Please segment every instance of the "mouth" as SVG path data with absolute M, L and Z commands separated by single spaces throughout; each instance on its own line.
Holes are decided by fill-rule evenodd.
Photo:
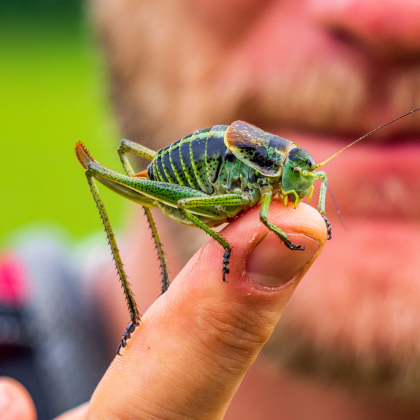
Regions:
M 345 219 L 353 217 L 375 219 L 397 218 L 411 221 L 420 221 L 420 135 L 393 134 L 393 136 L 369 137 L 337 156 L 322 167 L 328 177 L 328 184 L 333 191 Z M 276 127 L 274 133 L 294 142 L 309 152 L 317 163 L 323 162 L 359 137 L 337 136 L 326 136 L 304 133 L 293 130 L 286 131 Z M 334 220 L 336 212 L 331 199 L 327 198 L 327 214 Z M 314 199 L 312 205 L 317 206 Z

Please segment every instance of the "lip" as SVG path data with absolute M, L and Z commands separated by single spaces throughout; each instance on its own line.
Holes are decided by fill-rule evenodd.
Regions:
M 344 218 L 350 217 L 383 218 L 403 218 L 411 221 L 420 219 L 420 138 L 394 136 L 390 139 L 376 139 L 368 141 L 368 138 L 350 148 L 320 168 L 328 174 L 328 183 L 334 193 Z M 321 163 L 356 139 L 351 140 L 347 138 L 319 136 L 275 129 L 274 133 L 294 142 L 309 152 L 317 163 Z M 327 198 L 327 208 L 328 216 L 334 219 L 336 213 L 331 199 Z M 314 198 L 312 205 L 317 206 Z

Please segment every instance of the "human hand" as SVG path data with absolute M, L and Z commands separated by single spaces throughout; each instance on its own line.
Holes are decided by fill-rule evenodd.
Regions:
M 259 221 L 257 208 L 251 209 L 223 229 L 223 235 L 233 246 L 228 284 L 221 281 L 223 249 L 211 239 L 191 260 L 172 283 L 168 291 L 155 302 L 143 316 L 141 326 L 137 328 L 120 357 L 116 357 L 96 389 L 90 403 L 62 415 L 58 420 L 103 419 L 164 419 L 221 419 L 241 381 L 272 332 L 298 283 L 321 251 L 326 239 L 325 222 L 313 208 L 301 203 L 295 211 L 291 205 L 285 207 L 275 199 L 270 210 L 270 221 L 285 230 L 293 243 L 305 246 L 306 250 L 302 252 L 288 250 L 273 233 L 269 233 Z M 33 412 L 27 409 L 27 415 L 0 417 L 7 419 L 33 419 Z

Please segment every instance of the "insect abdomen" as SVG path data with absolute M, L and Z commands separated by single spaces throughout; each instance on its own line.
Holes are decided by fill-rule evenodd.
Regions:
M 147 169 L 148 179 L 182 185 L 211 194 L 213 193 L 214 189 L 212 184 L 217 180 L 218 172 L 223 161 L 226 151 L 226 147 L 224 144 L 224 134 L 228 126 L 224 125 L 213 126 L 195 132 L 158 151 L 155 157 Z

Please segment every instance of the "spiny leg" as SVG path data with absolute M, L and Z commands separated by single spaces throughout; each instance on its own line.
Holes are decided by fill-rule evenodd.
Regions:
M 161 273 L 161 294 L 165 293 L 168 289 L 170 284 L 169 272 L 166 258 L 160 238 L 150 209 L 146 207 L 143 207 L 153 238 L 155 243 L 155 247 L 157 251 L 160 265 Z
M 168 265 L 166 258 L 153 216 L 149 208 L 142 206 L 149 225 L 158 255 L 158 258 L 161 270 L 161 286 L 162 294 L 166 292 L 170 284 Z M 135 173 L 127 157 L 126 153 L 132 153 L 138 156 L 151 160 L 153 160 L 156 153 L 149 149 L 134 142 L 123 139 L 118 151 L 121 162 L 128 176 L 134 177 Z
M 86 175 L 91 191 L 98 208 L 107 235 L 108 241 L 110 246 L 126 299 L 130 314 L 131 322 L 124 333 L 120 344 L 117 349 L 117 353 L 119 356 L 121 347 L 125 347 L 129 338 L 130 338 L 136 327 L 140 325 L 141 317 L 130 286 L 125 273 L 117 245 L 113 231 L 104 205 L 99 193 L 99 191 L 93 178 L 93 172 L 89 169 L 86 170 Z
M 226 240 L 186 210 L 184 208 L 196 208 L 212 206 L 230 206 L 245 205 L 249 203 L 249 199 L 247 196 L 243 196 L 236 194 L 228 194 L 226 195 L 214 196 L 182 199 L 178 201 L 178 207 L 188 219 L 204 230 L 221 244 L 225 248 L 225 252 L 223 256 L 223 266 L 222 270 L 223 276 L 223 281 L 226 282 L 225 275 L 229 273 L 229 261 L 231 253 L 231 246 Z
M 272 197 L 272 189 L 266 189 L 262 189 L 262 193 L 260 213 L 260 220 L 267 228 L 275 233 L 285 244 L 290 250 L 298 250 L 302 251 L 306 249 L 300 245 L 296 245 L 292 244 L 288 238 L 287 234 L 277 227 L 268 221 L 268 217 L 269 209 Z
M 327 176 L 325 172 L 323 171 L 315 171 L 317 172 L 313 172 L 322 180 L 320 191 L 320 192 L 317 209 L 323 218 L 325 222 L 327 227 L 328 237 L 327 239 L 330 240 L 332 237 L 331 223 L 330 223 L 325 214 L 325 204 L 326 200 L 327 184 Z

